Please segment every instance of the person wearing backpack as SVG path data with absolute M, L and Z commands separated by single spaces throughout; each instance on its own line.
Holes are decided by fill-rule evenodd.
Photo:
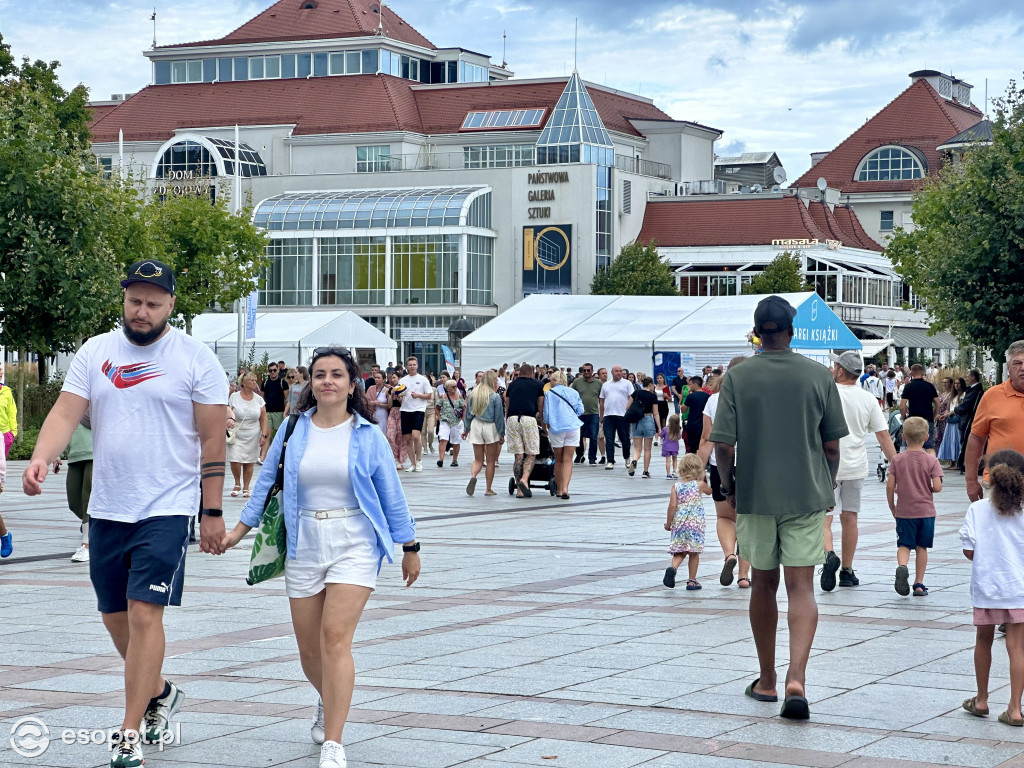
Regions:
M 653 438 L 661 430 L 660 415 L 657 409 L 657 398 L 654 388 L 654 382 L 649 376 L 641 379 L 642 389 L 636 392 L 630 399 L 625 418 L 631 425 L 631 434 L 633 442 L 632 458 L 627 462 L 627 470 L 630 476 L 634 475 L 641 453 L 644 458 L 643 478 L 650 479 L 650 467 L 652 452 Z

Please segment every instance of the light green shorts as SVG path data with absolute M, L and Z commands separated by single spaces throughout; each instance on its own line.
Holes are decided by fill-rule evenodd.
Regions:
M 275 435 L 277 430 L 279 429 L 283 422 L 283 412 L 268 412 L 267 414 L 270 437 L 268 441 L 272 440 Z
M 781 565 L 797 567 L 818 565 L 824 563 L 824 529 L 825 511 L 803 514 L 769 515 L 737 514 L 736 526 L 740 557 L 749 561 L 754 569 L 771 571 Z

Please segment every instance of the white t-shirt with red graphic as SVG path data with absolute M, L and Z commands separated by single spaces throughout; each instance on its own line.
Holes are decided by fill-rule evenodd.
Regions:
M 62 389 L 91 401 L 93 452 L 93 482 L 89 508 L 90 517 L 132 523 L 154 516 L 197 514 L 200 500 L 200 443 L 192 404 L 227 405 L 227 386 L 224 372 L 214 353 L 203 343 L 172 327 L 162 338 L 145 347 L 131 344 L 120 329 L 89 339 L 74 356 Z

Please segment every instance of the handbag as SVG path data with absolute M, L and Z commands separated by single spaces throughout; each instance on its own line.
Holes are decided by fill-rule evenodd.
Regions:
M 237 427 L 234 429 L 226 429 L 226 445 L 233 445 L 236 443 L 237 435 Z
M 254 539 L 246 583 L 251 586 L 279 576 L 284 573 L 287 554 L 287 539 L 284 516 L 280 495 L 284 485 L 284 465 L 287 445 L 300 415 L 296 414 L 289 417 L 278 463 L 276 479 L 266 498 L 261 522 Z
M 625 413 L 623 418 L 626 423 L 631 424 L 639 423 L 645 416 L 644 405 L 641 399 L 634 395 L 633 401 Z
M 463 420 L 465 408 L 459 408 L 454 406 L 454 403 L 446 389 L 445 394 L 449 403 L 452 407 L 454 413 L 459 422 Z

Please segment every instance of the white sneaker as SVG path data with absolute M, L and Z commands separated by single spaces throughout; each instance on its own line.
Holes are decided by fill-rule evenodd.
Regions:
M 347 768 L 347 761 L 343 747 L 340 743 L 332 741 L 325 741 L 322 746 L 319 763 L 319 768 Z
M 322 699 L 318 701 L 316 713 L 311 729 L 311 738 L 314 743 L 320 745 L 324 744 L 325 739 L 323 706 Z
M 411 472 L 415 471 L 415 464 L 411 463 L 410 464 L 409 466 L 404 468 L 405 473 L 406 472 Z
M 171 744 L 174 736 L 171 719 L 180 708 L 185 698 L 184 694 L 174 683 L 167 681 L 170 687 L 170 691 L 166 696 L 151 700 L 144 715 L 143 722 L 144 727 L 143 738 L 150 744 Z
M 415 472 L 422 472 L 422 464 L 418 462 L 415 466 Z
M 87 545 L 82 543 L 71 558 L 71 562 L 82 563 L 89 562 L 89 549 Z

